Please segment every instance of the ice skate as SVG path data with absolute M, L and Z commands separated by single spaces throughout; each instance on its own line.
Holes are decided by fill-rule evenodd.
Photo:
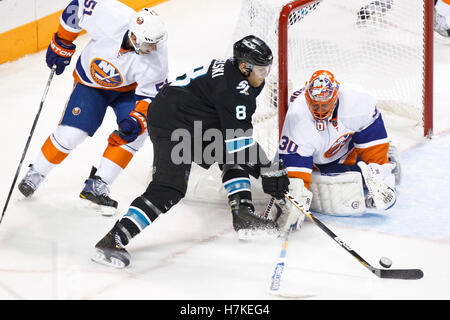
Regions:
M 96 252 L 95 256 L 90 259 L 97 263 L 110 266 L 116 268 L 124 268 L 130 264 L 130 255 L 125 248 L 120 236 L 119 232 L 119 221 L 117 221 L 112 230 L 107 233 L 95 246 Z
M 85 181 L 85 185 L 84 189 L 80 192 L 80 198 L 90 201 L 89 205 L 98 211 L 103 215 L 108 216 L 114 215 L 118 206 L 118 202 L 110 198 L 109 195 L 110 192 L 108 184 L 99 177 L 95 175 L 97 169 L 93 166 L 89 178 Z
M 232 212 L 233 226 L 239 237 L 239 239 L 244 240 L 260 237 L 266 237 L 275 238 L 279 236 L 279 231 L 275 222 L 269 219 L 259 216 L 254 213 L 253 206 L 247 205 L 237 196 L 235 198 L 231 199 L 229 203 L 231 207 Z
M 35 191 L 44 179 L 45 177 L 34 169 L 32 165 L 29 165 L 30 168 L 23 179 L 21 181 L 18 186 L 19 191 L 26 197 L 30 197 Z

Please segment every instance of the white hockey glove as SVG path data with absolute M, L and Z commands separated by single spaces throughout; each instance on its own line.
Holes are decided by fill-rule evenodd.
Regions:
M 392 171 L 396 168 L 394 163 L 389 163 L 381 165 L 374 163 L 367 164 L 360 160 L 357 164 L 361 169 L 365 182 L 369 192 L 366 198 L 366 204 L 367 208 L 374 208 L 378 210 L 386 210 L 393 206 L 396 201 L 395 181 L 395 177 Z
M 278 217 L 274 218 L 280 230 L 281 234 L 285 234 L 293 224 L 294 226 L 294 231 L 300 228 L 305 218 L 305 215 L 289 201 L 284 198 L 275 201 L 275 206 L 278 212 Z M 305 210 L 309 210 L 312 198 L 312 193 L 305 187 L 302 179 L 294 178 L 290 178 L 289 191 L 292 195 L 298 202 L 304 206 Z

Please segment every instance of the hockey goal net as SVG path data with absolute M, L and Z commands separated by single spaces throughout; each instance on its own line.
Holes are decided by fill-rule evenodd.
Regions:
M 433 0 L 344 0 L 303 0 L 291 1 L 269 0 L 242 0 L 240 15 L 232 39 L 233 43 L 250 33 L 261 38 L 273 49 L 274 63 L 265 88 L 258 98 L 258 107 L 253 119 L 255 139 L 262 145 L 270 157 L 274 156 L 278 146 L 279 132 L 284 120 L 290 94 L 302 88 L 313 72 L 319 69 L 326 69 L 332 72 L 340 83 L 359 87 L 376 97 L 391 136 L 397 134 L 427 136 L 432 136 L 432 91 L 433 37 Z M 207 202 L 222 201 L 227 198 L 220 183 L 220 173 L 216 167 L 206 171 L 193 167 L 187 195 L 188 200 Z M 264 201 L 267 197 L 255 195 Z M 254 187 L 259 188 L 260 184 L 256 182 Z

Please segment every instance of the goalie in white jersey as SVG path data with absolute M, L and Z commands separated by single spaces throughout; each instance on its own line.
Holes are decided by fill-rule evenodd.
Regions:
M 51 170 L 65 159 L 69 153 L 89 136 L 93 136 L 102 123 L 108 106 L 112 107 L 117 119 L 119 129 L 110 135 L 107 147 L 103 154 L 98 171 L 94 166 L 79 196 L 98 207 L 103 214 L 114 213 L 118 203 L 109 197 L 110 186 L 131 160 L 136 152 L 142 147 L 147 137 L 145 114 L 149 104 L 163 85 L 167 83 L 168 69 L 168 56 L 166 43 L 167 33 L 163 21 L 153 10 L 145 8 L 136 13 L 133 9 L 115 0 L 72 0 L 61 15 L 59 29 L 54 35 L 47 50 L 46 63 L 51 69 L 54 65 L 57 76 L 63 72 L 75 51 L 74 41 L 82 30 L 86 30 L 91 39 L 82 52 L 76 64 L 73 74 L 75 81 L 73 90 L 65 107 L 60 122 L 44 143 L 35 161 L 18 187 L 22 194 L 27 197 L 31 196 Z
M 331 72 L 324 70 L 317 70 L 311 77 L 303 89 L 295 92 L 291 97 L 280 140 L 279 155 L 287 168 L 290 181 L 290 193 L 307 208 L 317 212 L 339 215 L 360 215 L 369 208 L 376 210 L 386 210 L 393 206 L 397 198 L 396 179 L 399 184 L 399 162 L 394 152 L 390 153 L 390 143 L 381 114 L 376 105 L 376 100 L 368 94 L 340 86 Z M 277 200 L 276 207 L 282 210 L 278 223 L 281 229 L 287 230 L 294 222 L 298 228 L 305 217 L 294 206 L 283 200 Z

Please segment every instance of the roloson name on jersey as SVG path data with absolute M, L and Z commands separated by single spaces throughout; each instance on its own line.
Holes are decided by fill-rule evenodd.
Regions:
M 216 60 L 213 65 L 212 68 L 212 78 L 213 78 L 224 75 L 224 69 L 226 60 Z

